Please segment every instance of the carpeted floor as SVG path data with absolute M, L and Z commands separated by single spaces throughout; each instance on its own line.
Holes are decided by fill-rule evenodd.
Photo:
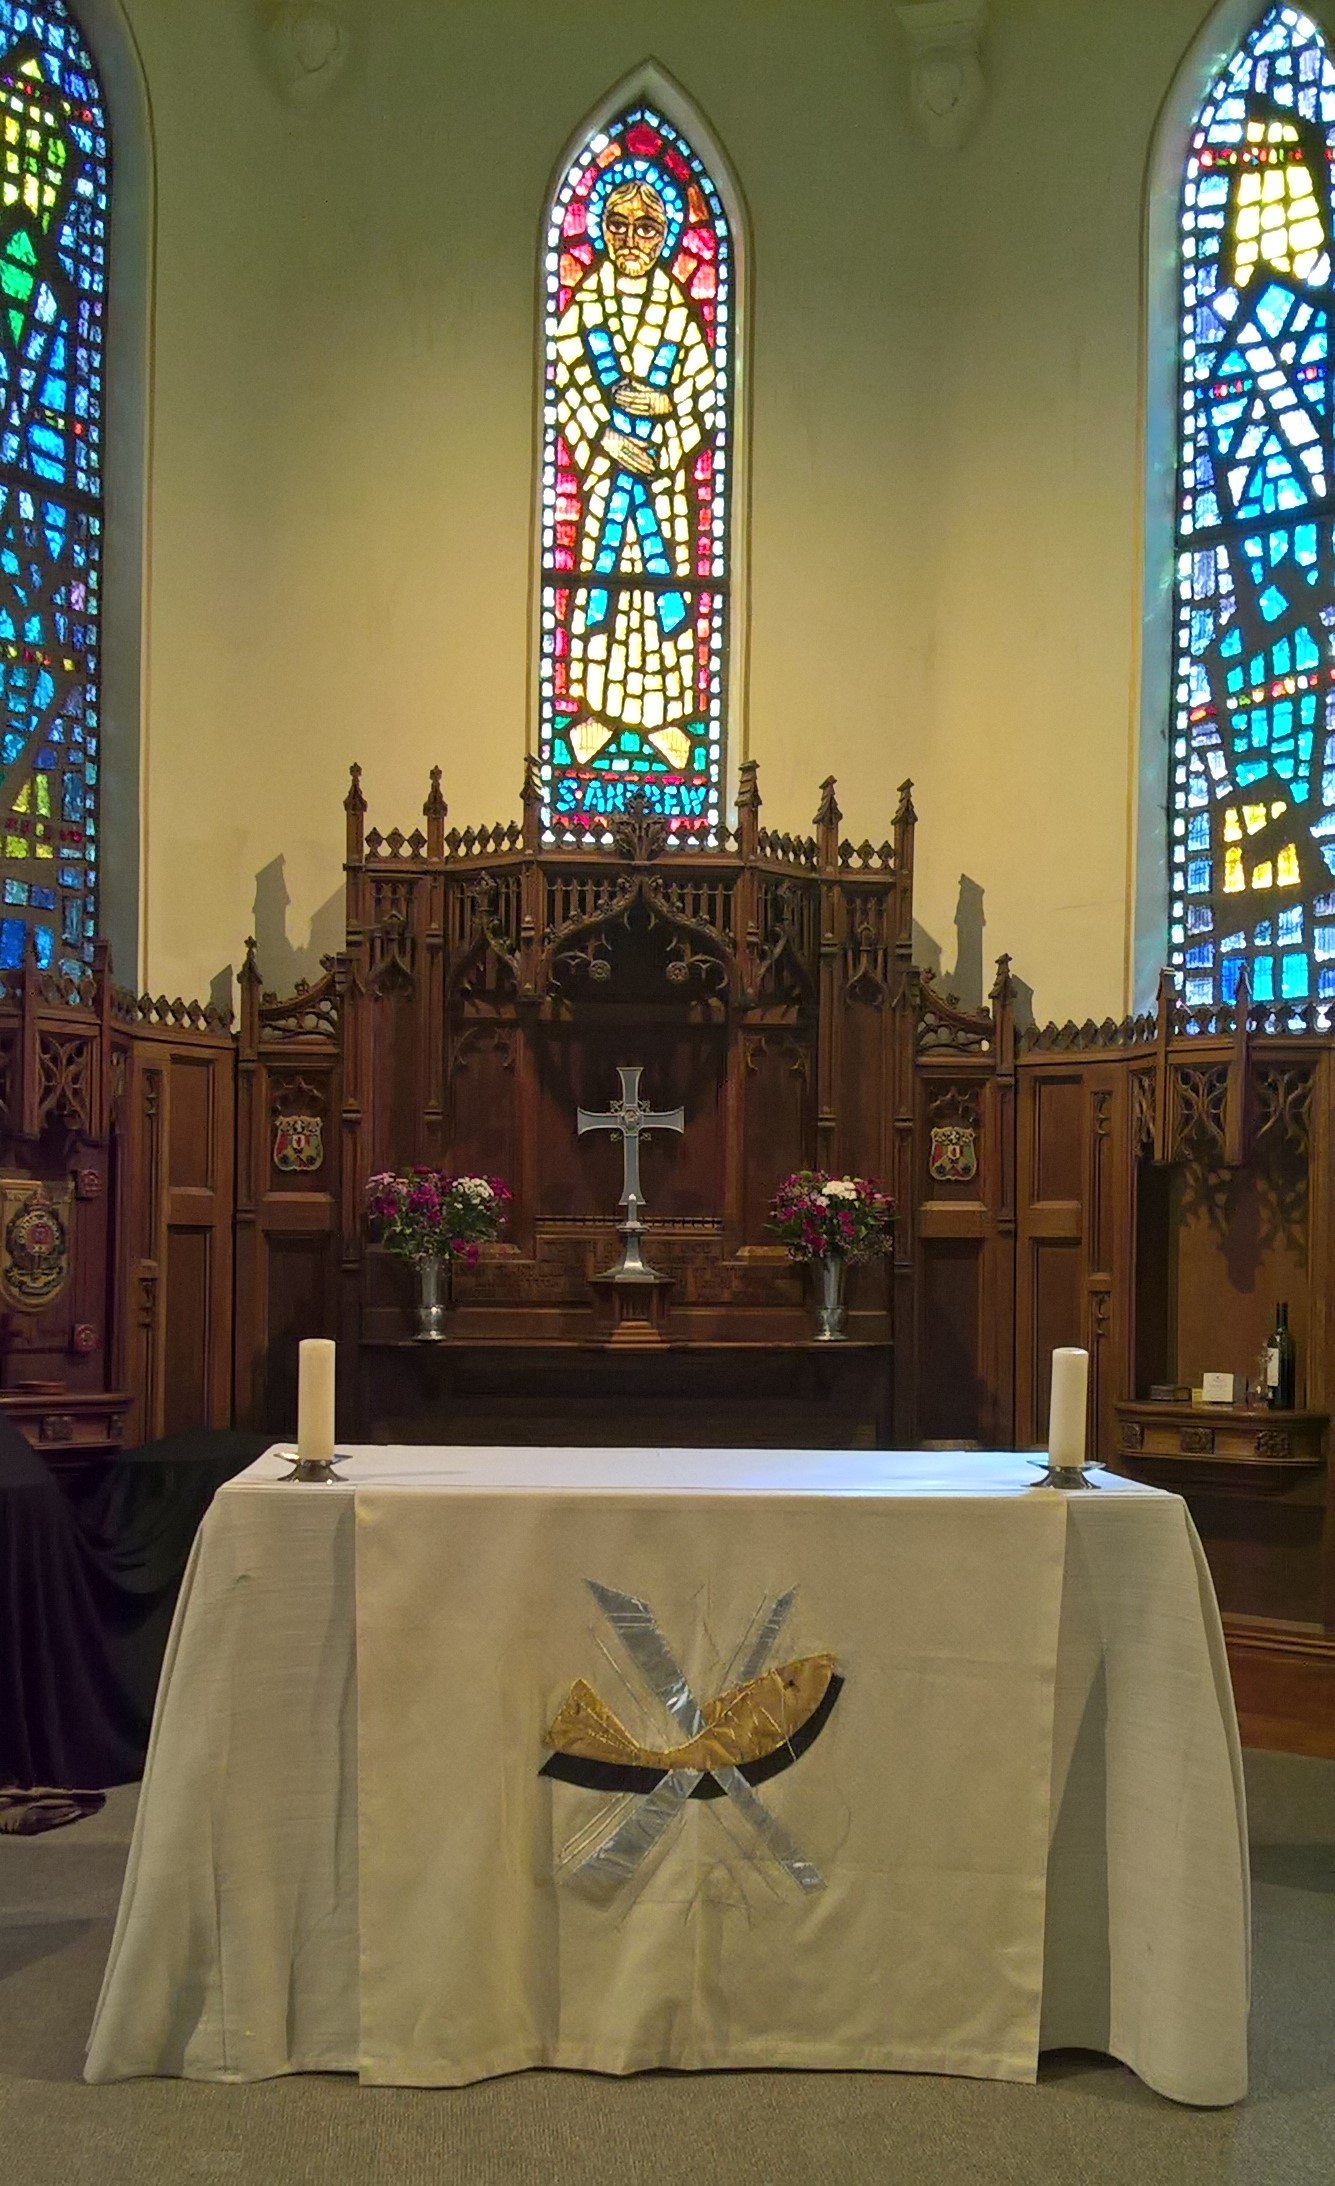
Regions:
M 350 2079 L 304 2078 L 235 2089 L 157 2081 L 87 2089 L 79 2079 L 84 2038 L 101 1976 L 133 1812 L 134 1790 L 112 1793 L 103 1814 L 39 1839 L 0 1839 L 0 2177 L 7 2186 L 200 2186 L 215 2180 L 279 2186 L 679 2186 L 1145 2186 L 1328 2186 L 1335 2177 L 1335 1762 L 1253 1752 L 1248 1757 L 1257 1919 L 1252 2098 L 1236 2112 L 1192 2112 L 1153 2096 L 1120 2067 L 1081 2054 L 1045 2060 L 1037 2087 L 894 2075 L 733 2074 L 606 2080 L 567 2074 L 528 2074 L 452 2092 L 361 2090 Z

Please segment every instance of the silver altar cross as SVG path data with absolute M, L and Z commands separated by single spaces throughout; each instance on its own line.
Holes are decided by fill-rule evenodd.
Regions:
M 623 1184 L 619 1203 L 625 1210 L 625 1218 L 617 1227 L 624 1240 L 622 1259 L 609 1273 L 614 1279 L 631 1282 L 655 1281 L 655 1272 L 644 1262 L 641 1249 L 643 1203 L 639 1159 L 641 1136 L 656 1128 L 681 1133 L 684 1129 L 684 1108 L 680 1106 L 670 1111 L 654 1111 L 640 1099 L 639 1087 L 643 1066 L 618 1066 L 622 1099 L 612 1102 L 606 1114 L 577 1109 L 577 1136 L 599 1129 L 621 1133 L 623 1146 Z

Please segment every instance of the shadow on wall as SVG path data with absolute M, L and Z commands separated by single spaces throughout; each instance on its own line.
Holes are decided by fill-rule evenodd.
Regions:
M 960 874 L 954 919 L 956 942 L 954 967 L 948 974 L 942 971 L 942 947 L 915 919 L 912 936 L 913 960 L 930 978 L 941 994 L 953 997 L 959 1006 L 972 1012 L 986 1009 L 992 982 L 990 976 L 985 979 L 984 934 L 986 924 L 983 887 L 966 874 Z M 1033 1024 L 1033 989 L 1011 969 L 1014 992 L 1014 1017 L 1017 1031 L 1027 1030 Z
M 345 892 L 342 885 L 313 913 L 304 947 L 296 947 L 287 934 L 287 915 L 291 900 L 286 886 L 284 857 L 279 855 L 257 873 L 253 910 L 253 927 L 258 965 L 265 990 L 284 998 L 294 993 L 298 980 L 313 984 L 322 974 L 321 957 L 341 951 L 345 940 Z
M 218 971 L 210 982 L 207 1004 L 226 1017 L 232 1015 L 235 1006 L 234 967 L 229 963 Z
M 294 946 L 287 933 L 287 914 L 291 900 L 286 885 L 284 859 L 280 854 L 256 874 L 252 919 L 258 966 L 265 991 L 284 999 L 293 994 L 299 981 L 314 984 L 322 974 L 321 957 L 341 951 L 345 942 L 345 891 L 341 885 L 313 915 L 304 947 Z M 214 975 L 209 988 L 208 1002 L 221 1012 L 235 1011 L 235 967 L 229 962 Z

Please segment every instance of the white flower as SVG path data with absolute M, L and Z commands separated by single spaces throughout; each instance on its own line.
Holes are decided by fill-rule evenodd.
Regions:
M 494 1196 L 490 1183 L 485 1178 L 466 1176 L 456 1179 L 456 1188 L 475 1201 L 490 1201 Z
M 822 1189 L 820 1196 L 824 1199 L 856 1200 L 860 1196 L 858 1182 L 852 1178 L 833 1179 Z

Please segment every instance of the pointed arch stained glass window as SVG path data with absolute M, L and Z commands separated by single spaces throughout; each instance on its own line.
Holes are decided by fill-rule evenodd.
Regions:
M 589 136 L 556 188 L 547 223 L 543 357 L 544 389 L 541 494 L 540 772 L 545 830 L 567 842 L 604 834 L 631 789 L 639 789 L 679 844 L 708 839 L 721 813 L 728 598 L 734 312 L 731 237 L 718 189 L 686 137 L 649 104 L 639 100 Z
M 77 975 L 91 959 L 97 905 L 98 620 L 102 519 L 102 377 L 109 148 L 100 91 L 92 62 L 69 11 L 56 0 L 27 7 L 0 0 L 0 966 L 21 964 L 31 934 L 39 962 Z
M 1335 69 L 1319 29 L 1297 9 L 1279 4 L 1261 16 L 1210 90 L 1195 123 L 1182 191 L 1175 714 L 1170 811 L 1172 833 L 1172 960 L 1190 1005 L 1233 1001 L 1244 969 L 1254 1000 L 1297 1003 L 1335 998 L 1335 516 L 1330 355 Z

